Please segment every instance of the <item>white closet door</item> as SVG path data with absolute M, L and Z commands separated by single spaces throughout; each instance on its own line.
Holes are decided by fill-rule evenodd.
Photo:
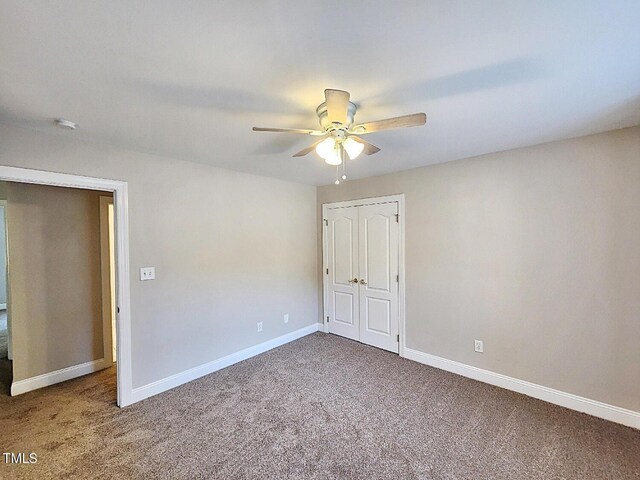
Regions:
M 328 302 L 329 332 L 359 341 L 359 284 L 355 280 L 359 279 L 358 272 L 358 207 L 353 207 L 332 209 L 328 211 L 327 239 L 328 243 Z
M 359 206 L 359 239 L 358 243 L 360 283 L 359 287 L 360 311 L 360 331 L 359 340 L 364 343 L 397 353 L 399 352 L 398 334 L 399 330 L 399 285 L 397 280 L 399 256 L 399 225 L 397 221 L 398 205 L 394 203 Z

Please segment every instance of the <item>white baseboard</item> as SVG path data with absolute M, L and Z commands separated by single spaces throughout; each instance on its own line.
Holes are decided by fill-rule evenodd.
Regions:
M 34 390 L 59 383 L 68 380 L 98 371 L 104 368 L 104 358 L 69 367 L 45 374 L 40 375 L 26 379 L 13 382 L 11 386 L 11 395 L 16 396 Z
M 0 303 L 0 310 L 6 310 L 7 308 L 7 304 L 5 303 Z
M 176 374 L 140 387 L 134 388 L 132 394 L 132 403 L 134 403 L 184 384 L 237 363 L 315 332 L 319 330 L 320 324 L 314 323 L 314 324 L 265 342 L 242 350 L 218 359 Z
M 634 428 L 640 429 L 640 412 L 633 411 L 546 387 L 461 363 L 404 347 L 404 357 L 411 360 L 476 380 L 513 391 L 554 404 Z

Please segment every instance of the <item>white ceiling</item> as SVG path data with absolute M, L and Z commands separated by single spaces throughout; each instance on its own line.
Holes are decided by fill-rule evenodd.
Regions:
M 299 159 L 290 156 L 313 141 L 309 136 L 251 132 L 251 126 L 317 128 L 315 108 L 323 99 L 324 88 L 348 89 L 359 108 L 356 120 L 365 121 L 424 111 L 428 116 L 427 126 L 372 134 L 366 138 L 383 150 L 349 164 L 352 179 L 518 147 L 640 124 L 640 3 L 636 1 L 384 1 L 159 1 L 107 0 L 101 2 L 0 0 L 0 120 L 86 140 L 310 184 L 328 184 L 335 173 L 314 154 Z M 52 126 L 54 117 L 73 119 L 80 127 L 73 133 Z

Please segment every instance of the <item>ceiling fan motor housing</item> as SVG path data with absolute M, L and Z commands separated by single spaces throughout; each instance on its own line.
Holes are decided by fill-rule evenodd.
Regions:
M 328 120 L 327 106 L 325 101 L 317 107 L 316 111 L 319 118 L 320 125 L 321 125 L 324 131 L 328 131 L 342 128 L 345 129 L 353 123 L 355 114 L 357 109 L 356 105 L 351 102 L 348 103 L 347 114 L 347 124 L 333 123 Z

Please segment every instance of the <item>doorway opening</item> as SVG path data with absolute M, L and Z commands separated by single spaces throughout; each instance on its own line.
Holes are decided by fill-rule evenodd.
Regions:
M 98 234 L 94 255 L 98 266 L 94 267 L 93 300 L 98 309 L 97 320 L 92 328 L 94 333 L 93 342 L 88 348 L 93 350 L 94 359 L 78 364 L 76 360 L 53 371 L 42 373 L 36 370 L 31 374 L 21 371 L 18 379 L 14 378 L 11 384 L 11 394 L 15 395 L 73 378 L 106 367 L 112 367 L 115 360 L 117 373 L 117 405 L 122 407 L 132 403 L 129 273 L 128 262 L 128 218 L 127 207 L 128 195 L 126 182 L 19 168 L 0 166 L 0 180 L 20 184 L 61 187 L 66 191 L 80 189 L 85 192 L 93 190 L 97 205 L 95 224 Z M 73 293 L 67 296 L 57 293 L 56 285 L 66 280 L 61 276 L 56 282 L 55 275 L 56 269 L 50 266 L 56 258 L 57 249 L 66 246 L 64 230 L 52 227 L 52 231 L 58 231 L 57 235 L 44 235 L 43 238 L 53 237 L 52 250 L 42 248 L 32 257 L 23 254 L 22 262 L 26 259 L 35 264 L 45 258 L 52 259 L 28 278 L 16 284 L 17 288 L 33 282 L 29 287 L 33 292 L 38 291 L 34 282 L 39 282 L 39 288 L 51 294 L 47 300 L 58 300 L 66 309 L 72 302 Z M 12 323 L 13 306 L 18 306 L 18 300 L 12 292 L 12 273 L 11 222 L 9 222 L 8 303 L 9 348 L 15 363 L 18 349 L 26 339 L 28 344 L 30 334 L 25 334 L 24 323 L 20 338 L 16 328 L 18 317 Z M 52 358 L 51 352 L 65 352 L 58 346 L 50 351 L 39 352 L 37 347 L 28 349 L 28 354 L 44 353 L 47 359 Z M 28 209 L 30 205 L 28 195 L 20 204 Z M 12 203 L 9 199 L 6 209 L 11 219 Z M 30 305 L 26 310 L 28 316 L 34 313 Z M 62 337 L 52 329 L 49 333 Z M 22 300 L 22 306 L 31 304 Z M 49 225 L 56 225 L 49 218 Z M 22 366 L 31 364 L 23 361 Z M 74 261 L 71 256 L 66 261 Z M 73 272 L 68 278 L 74 278 Z M 86 229 L 81 234 L 88 234 Z M 72 326 L 70 336 L 74 333 Z
M 336 334 L 402 355 L 405 347 L 404 331 L 404 195 L 389 196 L 333 203 L 323 205 L 323 266 L 324 332 Z
M 7 357 L 11 364 L 11 394 L 16 395 L 105 369 L 112 369 L 104 377 L 115 386 L 112 352 L 113 307 L 114 303 L 113 285 L 110 281 L 114 267 L 111 261 L 109 207 L 113 202 L 112 193 L 57 186 L 9 182 L 0 182 L 0 197 L 5 202 L 7 250 L 5 257 L 9 259 L 7 271 Z

